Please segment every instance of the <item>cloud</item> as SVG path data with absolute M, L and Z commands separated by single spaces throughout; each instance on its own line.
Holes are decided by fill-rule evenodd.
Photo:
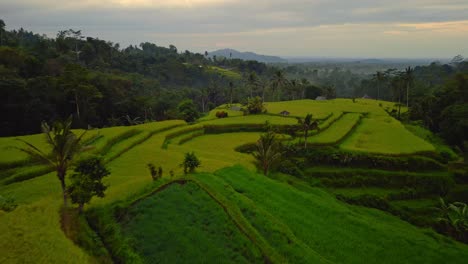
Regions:
M 100 0 L 62 1 L 52 0 L 9 0 L 0 2 L 0 17 L 4 19 L 8 28 L 24 28 L 53 36 L 60 30 L 70 28 L 81 29 L 85 35 L 97 36 L 127 45 L 147 41 L 176 44 L 184 49 L 213 49 L 225 44 L 233 48 L 247 48 L 283 55 L 314 52 L 310 46 L 300 45 L 312 41 L 315 37 L 324 45 L 323 49 L 332 52 L 328 47 L 335 47 L 337 53 L 345 53 L 347 47 L 340 47 L 325 41 L 338 41 L 343 45 L 365 39 L 371 39 L 383 36 L 393 41 L 417 43 L 425 33 L 435 38 L 442 36 L 447 37 L 452 41 L 462 42 L 468 38 L 456 34 L 466 34 L 468 7 L 467 1 L 451 0 L 440 1 L 430 0 L 383 0 L 379 1 L 371 0 L 255 0 Z M 379 47 L 383 54 L 398 53 L 389 51 L 389 46 L 382 43 Z M 453 44 L 444 51 L 437 54 L 452 52 Z M 462 51 L 467 50 L 460 43 L 456 48 Z M 435 50 L 427 50 L 426 54 L 434 54 Z M 360 46 L 364 55 L 366 47 Z M 348 48 L 350 55 L 356 52 Z M 291 43 L 292 39 L 299 43 Z

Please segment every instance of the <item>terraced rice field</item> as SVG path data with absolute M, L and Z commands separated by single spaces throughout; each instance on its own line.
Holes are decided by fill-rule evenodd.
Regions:
M 377 258 L 378 254 L 384 254 L 384 259 L 400 262 L 408 259 L 421 261 L 443 257 L 448 261 L 456 262 L 462 254 L 459 244 L 443 245 L 448 248 L 443 254 L 436 254 L 436 248 L 442 245 L 415 229 L 394 218 L 369 210 L 351 208 L 337 202 L 324 192 L 302 185 L 301 190 L 288 190 L 296 180 L 288 178 L 284 186 L 248 173 L 243 169 L 219 172 L 214 176 L 209 173 L 239 163 L 249 170 L 255 170 L 252 156 L 234 151 L 237 146 L 256 142 L 262 132 L 239 132 L 201 135 L 179 145 L 179 141 L 195 131 L 183 133 L 171 139 L 171 144 L 165 144 L 167 136 L 191 128 L 185 122 L 176 120 L 125 127 L 115 127 L 89 131 L 86 139 L 94 138 L 92 152 L 103 155 L 111 172 L 104 182 L 109 185 L 105 198 L 92 199 L 90 207 L 106 206 L 116 201 L 129 199 L 155 187 L 147 169 L 148 162 L 163 167 L 163 181 L 169 181 L 183 174 L 180 164 L 183 159 L 184 153 L 194 151 L 203 164 L 198 170 L 208 173 L 198 176 L 199 184 L 216 191 L 225 202 L 233 206 L 238 214 L 242 212 L 244 224 L 248 222 L 260 253 L 278 259 L 293 262 L 305 262 L 309 260 L 339 262 L 356 262 L 370 256 Z M 13 259 L 22 262 L 32 259 L 45 263 L 85 263 L 91 261 L 84 251 L 69 240 L 61 233 L 59 216 L 60 200 L 60 189 L 55 173 L 38 173 L 43 167 L 34 163 L 17 164 L 11 168 L 2 170 L 0 174 L 0 194 L 5 197 L 13 197 L 20 206 L 10 213 L 0 212 L 0 231 L 3 235 L 0 248 L 9 250 L 0 253 L 0 262 L 8 262 Z M 354 103 L 346 99 L 318 102 L 307 100 L 266 104 L 270 112 L 288 110 L 293 115 L 303 116 L 310 112 L 316 117 L 330 118 L 320 122 L 323 132 L 310 137 L 311 143 L 334 144 L 345 136 L 357 121 L 360 113 L 370 113 L 352 132 L 340 146 L 344 149 L 371 152 L 378 148 L 382 154 L 409 153 L 434 150 L 432 145 L 408 131 L 397 121 L 388 115 L 376 102 L 366 101 Z M 187 253 L 186 257 L 210 260 L 218 256 L 238 262 L 257 262 L 259 252 L 254 251 L 244 251 L 252 237 L 245 241 L 230 224 L 220 225 L 211 222 L 206 230 L 189 230 L 185 232 L 195 237 L 201 232 L 222 232 L 224 237 L 232 237 L 235 245 L 225 244 L 224 248 L 233 249 L 227 253 L 214 250 L 212 255 L 202 256 L 193 251 Z M 268 115 L 252 115 L 202 121 L 192 126 L 200 128 L 206 125 L 236 125 L 263 124 L 268 120 L 271 124 L 286 125 L 298 124 L 296 118 Z M 207 202 L 205 195 L 182 188 L 164 195 L 169 199 L 184 199 L 196 208 L 199 201 Z M 0 165 L 24 161 L 26 156 L 15 149 L 7 149 L 0 154 Z M 43 149 L 47 149 L 42 135 L 32 135 L 22 137 Z M 371 222 L 383 223 L 375 227 L 384 242 L 377 243 L 377 236 L 364 233 Z M 18 145 L 18 141 L 11 137 L 0 139 L 1 147 Z M 390 241 L 396 239 L 411 240 L 407 248 L 391 245 Z M 224 219 L 219 209 L 210 205 L 206 214 L 215 215 Z M 323 227 L 328 222 L 338 226 L 343 225 L 352 226 L 352 234 L 331 225 Z M 409 237 L 394 237 L 393 232 L 408 232 L 419 240 L 413 240 Z M 217 237 L 200 242 L 206 245 L 221 245 Z M 210 219 L 202 215 L 194 216 L 197 225 Z M 128 230 L 130 236 L 145 235 L 137 230 Z M 335 219 L 336 215 L 349 217 L 346 223 Z M 337 234 L 346 241 L 330 238 L 329 233 Z M 169 257 L 173 252 L 161 245 Z M 358 251 L 355 259 L 348 256 L 354 251 Z M 421 244 L 423 240 L 427 248 L 424 253 Z M 409 256 L 409 248 L 418 254 Z M 168 203 L 161 208 L 169 209 L 172 203 Z M 305 224 L 303 219 L 316 219 Z M 151 254 L 143 248 L 142 255 Z M 168 217 L 160 227 L 169 223 Z M 137 228 L 140 222 L 134 222 L 133 227 Z M 252 188 L 256 188 L 260 191 L 256 195 Z
M 342 149 L 353 151 L 359 151 L 375 153 L 390 154 L 407 154 L 421 152 L 431 152 L 435 151 L 434 146 L 405 129 L 405 128 L 400 122 L 389 116 L 371 116 L 371 117 L 363 119 L 361 123 L 356 129 L 340 146 Z
M 307 141 L 313 144 L 324 145 L 331 145 L 336 144 L 351 132 L 352 129 L 357 126 L 361 118 L 361 114 L 355 113 L 347 113 L 340 118 L 332 124 L 327 129 L 320 133 L 316 135 L 311 136 Z

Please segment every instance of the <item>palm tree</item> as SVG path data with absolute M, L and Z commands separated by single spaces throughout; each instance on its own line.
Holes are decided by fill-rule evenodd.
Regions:
M 386 77 L 384 73 L 380 71 L 377 71 L 375 75 L 374 73 L 373 80 L 377 82 L 377 100 L 380 100 L 380 89 L 382 85 L 385 82 L 386 78 Z
M 281 157 L 280 146 L 278 141 L 274 132 L 268 131 L 267 133 L 263 134 L 257 142 L 256 146 L 256 150 L 253 154 L 263 171 L 263 175 L 267 175 L 271 165 Z
M 277 71 L 276 71 L 272 79 L 271 80 L 273 93 L 277 92 L 276 93 L 277 99 L 278 102 L 280 99 L 280 94 L 281 88 L 286 87 L 284 86 L 288 85 L 288 81 L 285 76 L 283 72 L 284 71 L 279 70 Z
M 407 67 L 405 70 L 404 75 L 404 79 L 406 86 L 406 92 L 407 98 L 406 103 L 408 108 L 409 106 L 409 90 L 412 85 L 414 81 L 414 77 L 413 72 L 414 74 L 414 69 L 410 67 Z
M 230 94 L 230 106 L 232 105 L 233 99 L 233 95 L 234 85 L 232 81 L 229 82 Z
M 307 114 L 303 121 L 300 117 L 298 120 L 298 122 L 304 134 L 304 148 L 307 148 L 307 142 L 308 134 L 310 130 L 319 129 L 317 121 L 312 121 L 312 114 Z
M 301 81 L 301 89 L 302 87 L 301 94 L 301 99 L 304 99 L 305 97 L 305 93 L 306 89 L 310 84 L 309 80 L 305 79 L 307 78 L 302 78 Z
M 67 205 L 67 195 L 65 179 L 67 171 L 74 159 L 81 151 L 85 150 L 81 142 L 86 131 L 77 137 L 71 130 L 72 117 L 69 117 L 65 122 L 55 122 L 52 128 L 45 122 L 42 123 L 41 128 L 46 137 L 46 141 L 52 148 L 52 153 L 49 155 L 32 144 L 22 139 L 17 139 L 27 145 L 24 147 L 18 147 L 18 149 L 26 153 L 32 157 L 54 168 L 61 185 L 64 203 L 65 208 Z
M 253 92 L 254 88 L 256 88 L 258 84 L 258 78 L 255 72 L 252 72 L 248 75 L 247 79 L 247 83 L 250 89 L 250 98 L 253 98 Z
M 392 85 L 393 91 L 396 97 L 398 97 L 398 102 L 397 107 L 398 105 L 398 119 L 400 119 L 401 109 L 401 99 L 403 91 L 404 81 L 402 77 L 403 76 L 398 76 L 394 77 L 391 83 Z

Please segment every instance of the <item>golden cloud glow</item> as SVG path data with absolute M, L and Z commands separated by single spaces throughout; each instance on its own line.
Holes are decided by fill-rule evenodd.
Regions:
M 405 28 L 409 30 L 425 31 L 429 31 L 441 33 L 463 33 L 468 32 L 468 19 L 463 21 L 438 22 L 426 23 L 416 23 L 398 24 L 399 27 Z
M 140 7 L 156 7 L 179 8 L 187 8 L 212 5 L 223 4 L 233 1 L 230 0 L 107 0 L 116 5 L 120 5 L 120 6 L 132 8 L 133 7 L 137 8 Z

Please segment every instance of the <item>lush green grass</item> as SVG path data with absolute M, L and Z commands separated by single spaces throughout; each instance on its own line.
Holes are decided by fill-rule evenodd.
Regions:
M 222 169 L 216 173 L 218 179 L 229 185 L 240 195 L 251 201 L 258 208 L 268 213 L 269 217 L 288 227 L 298 240 L 307 246 L 308 250 L 315 252 L 325 259 L 333 262 L 350 263 L 362 263 L 363 258 L 368 263 L 400 263 L 404 262 L 421 263 L 429 262 L 448 263 L 463 263 L 468 255 L 468 246 L 453 242 L 430 231 L 424 231 L 385 213 L 375 210 L 349 206 L 337 201 L 329 194 L 315 187 L 310 191 L 301 191 L 257 174 L 253 174 L 239 167 Z M 208 184 L 214 180 L 212 176 L 198 175 L 198 179 Z M 257 215 L 249 215 L 248 218 L 257 218 Z
M 383 101 L 364 99 L 357 99 L 354 104 L 351 99 L 334 99 L 332 100 L 323 101 L 307 100 L 286 101 L 278 102 L 267 102 L 266 107 L 269 113 L 279 113 L 284 110 L 289 111 L 290 115 L 303 117 L 307 114 L 312 114 L 314 118 L 325 118 L 329 113 L 344 112 L 372 113 L 378 115 L 387 115 L 384 108 L 393 106 L 394 103 Z M 382 103 L 382 107 L 378 105 Z
M 231 110 L 229 105 L 225 104 L 220 106 L 219 106 L 212 110 L 207 113 L 206 115 L 199 119 L 199 121 L 203 121 L 215 119 L 218 119 L 218 117 L 216 117 L 216 113 L 219 112 L 223 111 L 227 113 L 228 113 L 228 117 L 243 116 L 244 114 L 244 112 L 243 111 L 239 111 Z M 242 105 L 240 104 L 233 104 L 232 106 L 242 107 Z
M 215 66 L 207 66 L 208 68 L 208 72 L 212 72 L 223 75 L 224 76 L 233 79 L 240 79 L 242 78 L 241 74 L 235 71 L 230 70 Z
M 259 115 L 254 115 L 240 116 L 216 119 L 200 122 L 200 124 L 220 125 L 243 124 L 263 124 L 268 121 L 270 124 L 287 125 L 292 125 L 297 124 L 297 119 L 285 117 L 268 115 L 257 114 Z
M 341 144 L 341 148 L 346 150 L 370 152 L 372 153 L 395 154 L 405 154 L 419 152 L 428 152 L 435 151 L 435 148 L 429 143 L 409 132 L 401 123 L 392 117 L 383 115 L 381 116 L 371 115 L 370 117 L 362 119 L 361 123 L 351 135 Z
M 7 213 L 0 211 L 0 231 L 1 235 L 0 244 L 0 263 L 89 263 L 91 260 L 87 254 L 64 235 L 60 227 L 59 209 L 61 205 L 61 201 L 59 196 L 54 195 L 46 198 L 36 200 L 35 202 L 28 205 L 21 206 L 11 212 Z
M 251 241 L 241 232 L 218 204 L 203 190 L 195 184 L 190 182 L 183 185 L 173 184 L 165 189 L 147 198 L 131 207 L 129 211 L 131 218 L 124 226 L 125 233 L 134 241 L 134 248 L 142 257 L 146 263 L 216 263 L 220 262 L 227 263 L 262 263 L 261 253 Z
M 307 141 L 313 144 L 335 144 L 346 136 L 356 125 L 360 119 L 360 114 L 354 113 L 345 114 L 328 128 L 324 131 L 316 135 L 311 136 Z
M 432 144 L 435 148 L 435 150 L 439 153 L 446 153 L 447 157 L 450 159 L 455 159 L 457 158 L 457 154 L 449 147 L 443 142 L 443 140 L 435 135 L 430 131 L 420 126 L 416 125 L 405 124 L 405 128 L 417 136 Z

